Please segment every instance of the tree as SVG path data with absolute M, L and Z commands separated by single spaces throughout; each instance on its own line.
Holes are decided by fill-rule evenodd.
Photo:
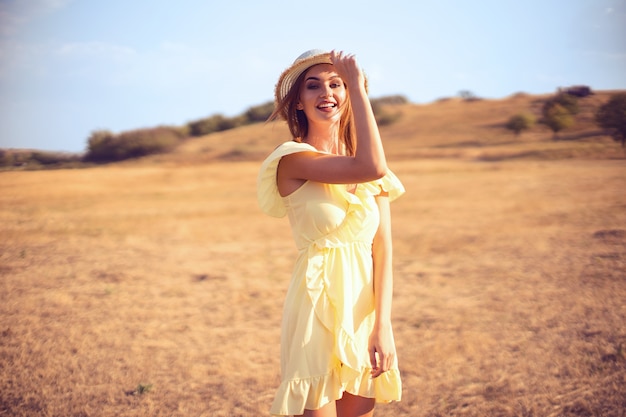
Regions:
M 543 109 L 543 116 L 542 123 L 546 124 L 554 133 L 554 138 L 558 138 L 558 132 L 572 126 L 574 123 L 574 118 L 571 112 L 560 104 L 553 102 L 547 102 Z
M 595 115 L 596 121 L 600 127 L 610 130 L 612 138 L 616 141 L 621 142 L 622 148 L 626 147 L 626 93 L 613 94 L 608 102 L 601 106 Z
M 515 115 L 510 118 L 505 126 L 508 129 L 514 132 L 518 137 L 522 131 L 530 129 L 535 123 L 535 117 L 531 114 L 525 113 L 521 113 Z
M 89 146 L 86 154 L 83 160 L 93 162 L 102 163 L 125 160 L 169 151 L 185 137 L 181 129 L 162 126 L 161 127 L 141 129 L 123 132 L 119 134 L 114 134 L 107 130 L 100 130 L 92 132 L 88 142 Z
M 461 98 L 466 101 L 475 101 L 480 99 L 471 91 L 469 90 L 460 90 L 459 93 L 458 93 Z
M 573 115 L 578 114 L 580 110 L 578 101 L 577 97 L 570 94 L 561 92 L 552 98 L 548 103 L 553 104 L 558 104 L 563 107 Z
M 267 120 L 272 113 L 274 109 L 274 101 L 269 101 L 263 104 L 251 107 L 245 112 L 245 117 L 249 123 L 263 122 Z

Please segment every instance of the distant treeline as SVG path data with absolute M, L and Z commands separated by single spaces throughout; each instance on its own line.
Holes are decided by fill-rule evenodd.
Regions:
M 183 141 L 194 138 L 247 125 L 266 121 L 274 109 L 274 103 L 270 101 L 260 105 L 252 106 L 243 113 L 233 117 L 228 117 L 221 114 L 215 114 L 208 117 L 192 121 L 182 126 L 162 126 L 138 129 L 116 133 L 104 129 L 93 131 L 87 141 L 87 152 L 83 155 L 70 154 L 60 152 L 0 150 L 0 167 L 31 166 L 48 167 L 61 166 L 65 167 L 87 163 L 102 163 L 115 162 L 155 154 L 169 152 Z M 407 98 L 401 95 L 393 95 L 371 100 L 372 106 L 379 125 L 386 125 L 396 121 L 400 113 L 391 109 L 392 105 L 405 104 L 409 102 Z
M 561 89 L 553 96 L 544 101 L 539 119 L 529 111 L 516 114 L 511 116 L 504 126 L 519 136 L 523 131 L 531 129 L 536 122 L 544 125 L 552 131 L 554 140 L 559 138 L 559 132 L 572 127 L 576 124 L 580 108 L 579 100 L 594 94 L 589 86 L 575 86 L 568 89 Z M 616 141 L 621 143 L 622 147 L 626 149 L 626 93 L 616 93 L 604 104 L 595 109 L 594 121 L 597 126 L 603 129 L 605 134 L 610 136 Z
M 16 150 L 0 150 L 0 168 L 24 167 L 28 169 L 82 166 L 120 161 L 155 154 L 168 152 L 186 140 L 242 126 L 266 121 L 275 108 L 272 101 L 250 108 L 242 114 L 232 117 L 217 114 L 190 122 L 182 126 L 163 126 L 126 131 L 117 134 L 107 130 L 95 130 L 88 138 L 88 148 L 86 154 L 74 154 L 55 152 Z M 590 88 L 585 86 L 577 86 L 566 90 L 560 90 L 553 96 L 544 100 L 539 115 L 531 109 L 511 116 L 503 126 L 520 136 L 522 132 L 530 129 L 538 122 L 553 131 L 556 140 L 559 133 L 575 125 L 579 111 L 579 100 L 593 94 Z M 612 95 L 608 101 L 594 110 L 594 122 L 626 149 L 626 93 L 621 92 Z M 402 94 L 372 99 L 372 105 L 378 124 L 382 126 L 392 124 L 400 117 L 401 112 L 393 106 L 409 102 Z M 480 100 L 471 93 L 464 91 L 460 96 L 469 102 Z

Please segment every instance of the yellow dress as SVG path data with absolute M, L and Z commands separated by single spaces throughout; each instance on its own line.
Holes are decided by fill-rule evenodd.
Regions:
M 353 194 L 343 185 L 326 184 L 309 181 L 287 197 L 280 197 L 276 183 L 276 170 L 281 157 L 296 152 L 317 150 L 308 144 L 291 141 L 281 145 L 263 162 L 258 176 L 257 189 L 259 205 L 266 214 L 276 217 L 288 216 L 296 246 L 299 252 L 284 303 L 281 339 L 281 382 L 271 408 L 271 414 L 276 416 L 299 415 L 306 409 L 317 409 L 329 402 L 341 398 L 344 392 L 375 399 L 379 402 L 397 401 L 401 399 L 401 381 L 397 361 L 391 370 L 374 379 L 370 375 L 372 369 L 367 348 L 375 317 L 373 287 L 372 242 L 379 223 L 379 213 L 375 198 L 382 190 L 388 191 L 390 202 L 404 193 L 404 187 L 395 175 L 390 172 L 380 180 L 359 184 Z

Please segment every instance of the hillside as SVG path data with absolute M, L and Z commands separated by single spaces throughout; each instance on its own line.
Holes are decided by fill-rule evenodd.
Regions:
M 522 112 L 531 112 L 539 119 L 544 101 L 553 95 L 535 95 L 517 94 L 504 99 L 468 101 L 454 98 L 423 105 L 409 104 L 385 106 L 385 111 L 400 115 L 395 123 L 380 127 L 389 159 L 436 158 L 452 157 L 473 160 L 491 160 L 521 158 L 554 159 L 582 157 L 587 158 L 623 158 L 626 153 L 620 149 L 620 145 L 602 132 L 593 122 L 595 111 L 616 91 L 603 91 L 579 100 L 581 110 L 576 119 L 576 125 L 560 133 L 560 140 L 554 140 L 553 134 L 546 126 L 539 124 L 517 137 L 503 126 L 512 115 Z M 283 121 L 266 124 L 256 124 L 188 140 L 177 148 L 172 154 L 152 157 L 151 161 L 206 162 L 216 160 L 258 160 L 281 142 L 289 139 L 289 133 Z
M 538 123 L 520 136 L 516 136 L 504 126 L 511 116 L 522 113 L 532 114 L 539 122 L 543 104 L 555 94 L 531 95 L 521 93 L 499 100 L 450 98 L 427 104 L 382 104 L 376 106 L 382 114 L 391 117 L 394 121 L 380 126 L 389 159 L 424 158 L 457 158 L 481 160 L 496 160 L 518 158 L 545 159 L 582 158 L 620 158 L 626 154 L 619 151 L 609 136 L 595 125 L 594 118 L 596 111 L 613 94 L 621 91 L 599 91 L 592 95 L 578 100 L 580 111 L 575 118 L 575 125 L 561 132 L 556 140 L 553 134 L 545 125 Z M 261 123 L 257 122 L 211 134 L 183 139 L 172 150 L 151 156 L 126 161 L 132 163 L 170 162 L 199 163 L 226 161 L 259 160 L 274 146 L 290 137 L 285 122 Z M 0 149 L 0 169 L 32 169 L 85 167 L 91 164 L 80 163 L 83 155 L 22 149 Z M 164 132 L 170 129 L 178 136 L 186 127 L 162 127 Z M 124 141 L 144 141 L 129 135 Z M 384 102 L 383 98 L 376 104 Z

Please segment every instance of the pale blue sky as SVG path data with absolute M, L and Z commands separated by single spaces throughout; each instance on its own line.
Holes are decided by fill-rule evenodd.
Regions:
M 502 98 L 520 91 L 536 94 L 554 92 L 558 87 L 584 83 L 597 90 L 626 89 L 626 0 L 409 0 L 310 2 L 285 1 L 139 0 L 0 0 L 0 148 L 29 148 L 78 152 L 85 151 L 90 132 L 104 128 L 116 132 L 165 124 L 177 125 L 218 113 L 232 116 L 272 99 L 273 88 L 280 72 L 303 51 L 314 48 L 337 48 L 355 53 L 370 79 L 370 96 L 375 97 L 401 93 L 414 103 L 427 103 L 468 90 L 484 98 Z

